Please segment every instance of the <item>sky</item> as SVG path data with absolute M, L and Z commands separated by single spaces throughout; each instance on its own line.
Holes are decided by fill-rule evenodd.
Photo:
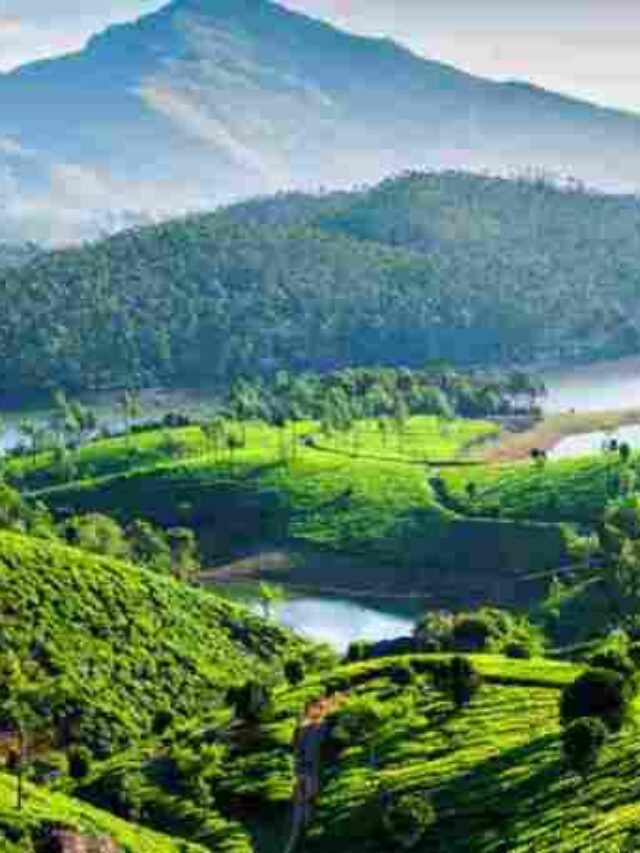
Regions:
M 499 79 L 518 79 L 608 105 L 640 111 L 640 2 L 634 0 L 443 0 L 282 0 L 283 5 L 330 21 L 355 32 L 392 37 L 421 55 L 453 64 L 478 75 Z M 26 61 L 80 48 L 90 34 L 111 23 L 129 19 L 164 5 L 162 0 L 0 0 L 0 68 L 5 70 Z

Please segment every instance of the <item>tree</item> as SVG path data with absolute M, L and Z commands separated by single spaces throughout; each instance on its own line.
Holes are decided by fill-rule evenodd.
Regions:
M 535 466 L 542 470 L 546 466 L 547 460 L 547 453 L 545 450 L 538 448 L 533 448 L 530 452 L 530 456 Z
M 275 607 L 286 599 L 286 594 L 284 588 L 278 585 L 261 582 L 258 588 L 258 592 L 261 605 L 263 612 L 263 617 L 267 620 L 272 619 Z
M 132 427 L 135 422 L 141 415 L 141 402 L 139 393 L 134 390 L 125 390 L 120 400 L 120 407 L 122 412 L 126 436 L 130 435 Z
M 602 748 L 607 741 L 607 729 L 603 721 L 596 717 L 583 717 L 572 720 L 562 731 L 562 749 L 564 758 L 568 767 L 584 777 L 595 767 Z
M 135 562 L 161 572 L 170 572 L 172 564 L 171 548 L 167 538 L 163 531 L 155 527 L 148 521 L 139 519 L 134 521 L 126 528 L 126 533 L 131 559 Z
M 481 677 L 473 665 L 466 657 L 456 656 L 448 661 L 442 661 L 437 664 L 434 671 L 434 681 L 437 688 L 448 694 L 456 708 L 460 709 L 468 704 L 481 685 Z
M 47 704 L 51 690 L 51 683 L 44 678 L 37 665 L 30 661 L 22 664 L 13 654 L 8 654 L 0 658 L 0 729 L 15 733 L 16 745 L 10 756 L 8 766 L 16 775 L 17 780 L 16 797 L 16 809 L 22 810 L 24 798 L 24 768 L 29 756 L 30 740 L 32 736 L 47 729 L 47 723 L 35 708 L 41 709 Z
M 630 656 L 618 649 L 614 648 L 609 648 L 592 654 L 588 659 L 588 663 L 591 668 L 602 669 L 608 669 L 619 673 L 626 680 L 633 679 L 636 675 L 636 667 Z
M 619 445 L 618 451 L 620 456 L 621 461 L 625 466 L 630 460 L 632 455 L 632 451 L 631 447 L 628 443 L 624 442 Z
M 390 842 L 403 850 L 413 850 L 419 846 L 427 833 L 437 823 L 437 813 L 430 798 L 423 793 L 416 792 L 392 796 L 384 807 L 382 821 L 384 829 Z
M 109 516 L 98 513 L 92 513 L 85 515 L 75 516 L 66 523 L 66 536 L 70 544 L 82 549 L 99 555 L 122 559 L 128 559 L 130 555 L 128 543 L 123 529 L 116 520 Z
M 615 731 L 621 728 L 626 717 L 633 689 L 629 682 L 619 673 L 608 669 L 591 668 L 581 675 L 563 690 L 560 708 L 561 720 L 565 726 L 576 719 L 584 717 L 596 717 L 601 719 L 610 730 Z
M 194 576 L 200 569 L 200 561 L 198 545 L 194 532 L 188 528 L 179 527 L 170 529 L 167 534 L 171 557 L 171 569 L 174 576 L 183 580 L 187 580 Z
M 270 712 L 273 702 L 272 692 L 265 683 L 254 681 L 247 681 L 244 685 L 231 688 L 227 694 L 227 702 L 234 710 L 235 714 L 240 720 L 250 723 L 257 723 L 264 719 Z
M 201 428 L 207 442 L 213 448 L 216 461 L 219 461 L 220 453 L 226 442 L 228 429 L 226 419 L 220 415 L 202 425 Z

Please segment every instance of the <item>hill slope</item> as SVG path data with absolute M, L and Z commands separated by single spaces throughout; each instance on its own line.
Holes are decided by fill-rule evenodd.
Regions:
M 639 286 L 640 206 L 633 196 L 607 196 L 559 189 L 542 182 L 510 181 L 454 173 L 443 175 L 410 174 L 365 191 L 316 197 L 292 195 L 248 203 L 213 214 L 128 232 L 92 245 L 42 256 L 22 269 L 0 272 L 0 302 L 6 311 L 0 331 L 1 393 L 63 386 L 80 389 L 162 384 L 189 387 L 226 382 L 234 375 L 289 369 L 389 364 L 415 366 L 436 358 L 462 362 L 501 362 L 602 357 L 637 351 L 640 341 Z
M 206 848 L 194 843 L 190 844 L 180 839 L 172 839 L 135 824 L 128 823 L 106 812 L 61 794 L 27 786 L 25 807 L 20 814 L 15 810 L 15 780 L 1 773 L 0 778 L 0 849 L 5 853 L 31 853 L 36 850 L 35 843 L 41 843 L 52 828 L 60 828 L 81 834 L 107 836 L 115 841 L 123 853 L 205 853 Z
M 160 11 L 97 36 L 78 55 L 37 63 L 0 77 L 0 161 L 9 174 L 4 232 L 56 241 L 92 235 L 135 219 L 208 207 L 227 198 L 291 187 L 314 187 L 368 181 L 404 168 L 447 167 L 499 170 L 548 169 L 612 187 L 634 188 L 640 184 L 637 155 L 640 138 L 640 120 L 634 116 L 596 107 L 526 85 L 489 83 L 441 64 L 421 59 L 389 41 L 358 38 L 263 0 L 176 0 Z
M 77 474 L 85 479 L 37 492 L 55 511 L 106 512 L 126 523 L 139 516 L 166 527 L 184 523 L 197 530 L 207 568 L 266 548 L 292 555 L 291 581 L 360 590 L 383 589 L 393 593 L 422 592 L 439 600 L 472 601 L 526 601 L 540 593 L 539 584 L 526 576 L 565 564 L 568 556 L 564 532 L 558 524 L 531 524 L 526 520 L 464 519 L 442 508 L 429 484 L 425 460 L 437 434 L 433 429 L 422 436 L 424 456 L 414 458 L 370 455 L 362 448 L 354 453 L 351 443 L 334 437 L 334 446 L 299 447 L 293 458 L 281 456 L 279 430 L 250 427 L 245 448 L 235 451 L 231 460 L 212 451 L 193 428 L 174 434 L 182 443 L 184 458 L 177 460 L 163 450 L 162 433 L 149 433 L 134 440 L 134 445 L 125 439 L 91 445 L 78 455 Z M 30 464 L 9 466 L 9 475 L 28 484 Z M 36 460 L 32 469 L 33 483 L 44 482 Z M 140 461 L 122 470 L 126 458 Z M 410 422 L 416 430 L 422 421 L 418 417 Z M 104 476 L 87 476 L 91 469 Z
M 199 592 L 166 578 L 56 544 L 0 532 L 0 606 L 3 654 L 12 653 L 21 661 L 36 661 L 45 678 L 54 678 L 56 699 L 74 719 L 74 738 L 98 755 L 107 755 L 141 739 L 151 731 L 157 714 L 169 710 L 177 716 L 188 716 L 205 703 L 214 706 L 222 702 L 228 685 L 245 681 L 249 673 L 277 670 L 279 655 L 301 644 L 283 631 L 265 625 L 247 612 L 210 594 Z

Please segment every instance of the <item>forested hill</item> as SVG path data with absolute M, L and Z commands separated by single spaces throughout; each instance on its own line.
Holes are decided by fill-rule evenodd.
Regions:
M 40 250 L 34 244 L 22 244 L 18 243 L 4 242 L 0 239 L 0 267 L 17 267 L 25 264 L 36 256 Z
M 606 357 L 637 350 L 640 340 L 640 202 L 633 196 L 606 196 L 538 181 L 507 180 L 453 173 L 406 175 L 366 190 L 315 197 L 296 194 L 257 200 L 211 214 L 130 231 L 82 248 L 40 256 L 21 269 L 0 272 L 0 298 L 4 320 L 0 327 L 1 391 L 17 391 L 63 385 L 75 389 L 151 384 L 190 386 L 284 368 L 334 368 L 349 365 L 421 365 L 436 358 L 462 363 L 500 363 L 548 358 Z

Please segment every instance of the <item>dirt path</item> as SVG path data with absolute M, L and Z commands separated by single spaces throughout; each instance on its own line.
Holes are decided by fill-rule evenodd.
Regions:
M 284 853 L 294 853 L 304 836 L 305 831 L 311 820 L 315 801 L 319 793 L 320 785 L 321 748 L 326 732 L 326 719 L 346 698 L 346 694 L 335 694 L 312 704 L 306 711 L 302 724 L 296 733 L 294 744 L 297 782 L 294 794 L 291 833 Z

